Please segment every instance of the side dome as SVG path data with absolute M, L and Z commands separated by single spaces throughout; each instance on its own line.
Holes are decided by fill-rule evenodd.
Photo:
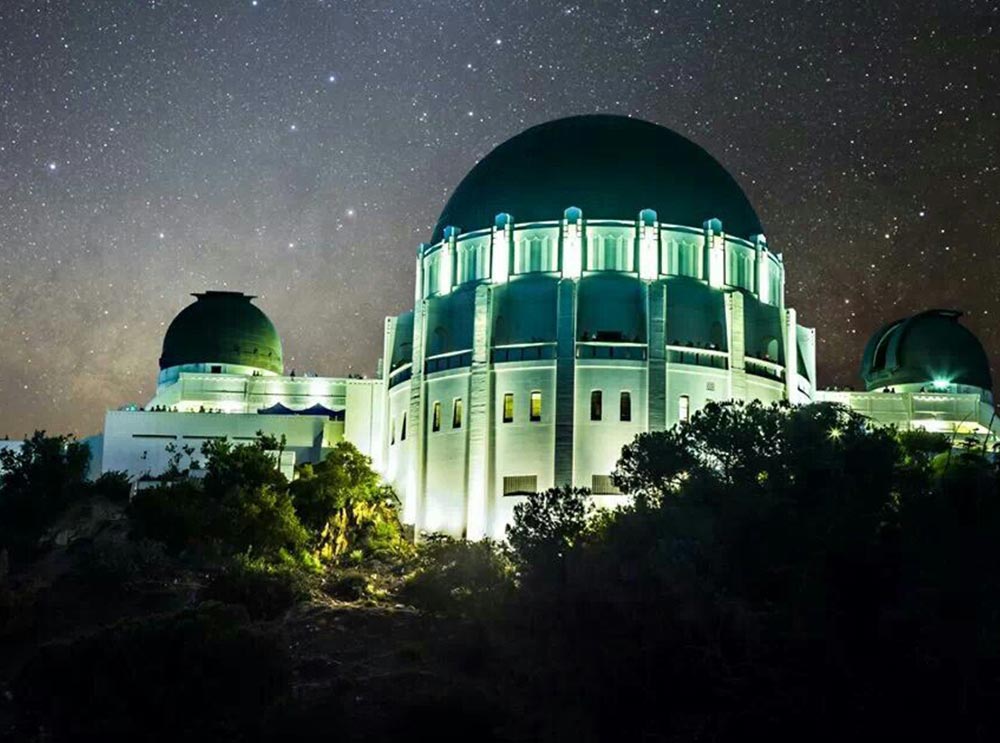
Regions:
M 172 321 L 165 334 L 159 365 L 161 370 L 188 364 L 225 364 L 243 366 L 283 374 L 282 348 L 278 333 L 269 318 L 250 301 L 255 297 L 238 292 L 208 291 L 195 295 L 196 301 L 182 310 Z
M 435 227 L 431 242 L 441 240 L 444 227 L 453 226 L 469 231 L 492 226 L 497 213 L 510 213 L 518 223 L 560 219 L 567 207 L 579 207 L 587 219 L 634 219 L 641 209 L 654 209 L 660 222 L 700 228 L 706 219 L 720 218 L 727 233 L 746 238 L 763 231 L 755 210 L 736 181 L 706 150 L 675 132 L 647 121 L 614 115 L 583 115 L 555 120 L 528 129 L 495 148 L 466 175 L 449 199 Z
M 970 386 L 992 392 L 992 380 L 988 358 L 980 342 L 972 332 L 958 322 L 962 312 L 954 310 L 934 309 L 888 324 L 875 333 L 866 345 L 862 361 L 861 374 L 867 390 L 897 385 L 916 384 L 925 385 L 929 388 L 956 385 Z

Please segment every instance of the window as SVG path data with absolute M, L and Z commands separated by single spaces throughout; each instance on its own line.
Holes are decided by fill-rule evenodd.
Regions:
M 631 396 L 629 391 L 622 391 L 620 395 L 620 421 L 627 422 L 632 420 Z
M 462 424 L 463 410 L 463 402 L 461 398 L 454 398 L 453 405 L 452 428 L 461 428 Z
M 531 422 L 537 422 L 541 420 L 542 408 L 542 396 L 540 391 L 532 391 L 530 397 L 530 401 L 529 418 Z
M 593 495 L 622 495 L 621 490 L 615 486 L 610 475 L 595 475 L 592 475 L 592 483 L 591 490 Z
M 520 476 L 505 476 L 503 479 L 503 493 L 505 496 L 512 495 L 527 495 L 537 493 L 537 475 L 522 475 Z
M 396 443 L 396 432 L 395 421 L 393 418 L 390 422 L 390 444 L 393 445 Z
M 406 418 L 406 414 L 404 413 L 402 418 L 400 434 L 400 441 L 404 441 L 406 438 L 406 425 L 407 421 Z
M 689 420 L 690 414 L 690 399 L 688 395 L 681 395 L 679 398 L 679 410 L 678 417 L 680 421 L 685 421 Z
M 595 390 L 591 392 L 590 407 L 590 421 L 598 421 L 602 420 L 602 390 Z
M 433 404 L 432 425 L 432 431 L 435 432 L 439 431 L 441 426 L 441 405 L 439 401 L 435 401 Z
M 210 371 L 213 374 L 218 374 L 222 373 L 222 366 L 220 365 L 212 365 Z
M 502 419 L 505 424 L 513 421 L 514 413 L 514 397 L 512 393 L 505 393 L 503 400 L 503 417 Z

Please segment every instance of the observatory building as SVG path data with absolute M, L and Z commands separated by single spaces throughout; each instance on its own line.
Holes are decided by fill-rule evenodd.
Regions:
M 588 488 L 605 505 L 623 501 L 609 478 L 623 447 L 641 432 L 668 428 L 713 400 L 835 400 L 883 421 L 983 434 L 992 427 L 991 383 L 983 349 L 952 312 L 934 311 L 892 324 L 875 336 L 865 354 L 866 393 L 816 392 L 815 331 L 799 325 L 795 310 L 784 305 L 785 271 L 782 255 L 770 250 L 755 211 L 736 181 L 702 148 L 668 129 L 644 121 L 614 116 L 580 116 L 537 125 L 499 146 L 473 168 L 448 200 L 429 240 L 416 250 L 413 310 L 386 320 L 379 371 L 374 380 L 285 376 L 276 329 L 248 295 L 207 291 L 175 318 L 164 338 L 156 396 L 145 407 L 110 411 L 105 422 L 102 468 L 142 475 L 162 473 L 172 451 L 195 450 L 207 439 L 252 440 L 258 430 L 287 437 L 282 469 L 319 458 L 345 438 L 364 452 L 401 497 L 403 521 L 423 532 L 501 539 L 514 507 L 527 493 L 565 484 Z

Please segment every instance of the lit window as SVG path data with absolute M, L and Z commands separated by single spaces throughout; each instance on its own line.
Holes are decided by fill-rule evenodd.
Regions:
M 690 398 L 686 395 L 681 395 L 679 398 L 679 412 L 678 416 L 680 421 L 685 421 L 689 420 L 690 414 Z
M 513 421 L 514 413 L 514 397 L 512 393 L 505 393 L 503 400 L 503 422 L 508 423 Z
M 542 396 L 540 391 L 532 391 L 530 397 L 530 402 L 529 419 L 533 422 L 537 422 L 541 420 L 542 408 Z
M 454 398 L 453 407 L 452 428 L 461 428 L 462 424 L 463 410 L 463 402 L 461 398 Z
M 620 397 L 620 421 L 627 422 L 632 420 L 631 396 L 629 391 L 622 391 Z
M 595 390 L 591 392 L 590 407 L 590 421 L 600 421 L 602 418 L 602 390 Z
M 405 412 L 402 418 L 400 436 L 400 441 L 404 441 L 406 438 L 406 425 L 407 421 Z
M 439 431 L 441 426 L 441 405 L 439 401 L 435 401 L 433 404 L 432 425 L 432 431 L 435 432 Z

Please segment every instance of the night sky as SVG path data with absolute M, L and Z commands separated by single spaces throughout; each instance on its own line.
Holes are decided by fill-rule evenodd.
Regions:
M 0 433 L 18 437 L 37 428 L 86 435 L 100 429 L 104 409 L 152 397 L 162 332 L 195 291 L 225 288 L 253 293 L 282 333 L 287 368 L 329 375 L 375 372 L 384 316 L 411 308 L 414 248 L 426 238 L 453 186 L 492 147 L 530 125 L 565 115 L 600 112 L 635 115 L 672 128 L 707 148 L 741 183 L 760 214 L 772 249 L 785 254 L 789 305 L 798 308 L 800 323 L 817 327 L 821 384 L 856 384 L 857 364 L 867 335 L 883 322 L 927 307 L 959 307 L 1000 366 L 1000 262 L 1000 3 L 956 0 L 881 2 L 747 1 L 594 2 L 320 1 L 0 0 Z

